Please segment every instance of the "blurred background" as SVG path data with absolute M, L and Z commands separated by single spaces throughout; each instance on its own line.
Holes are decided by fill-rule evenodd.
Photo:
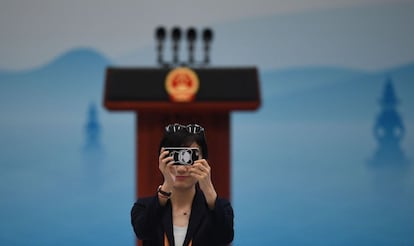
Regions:
M 102 106 L 105 69 L 109 66 L 156 66 L 155 28 L 159 26 L 203 29 L 209 26 L 215 32 L 210 54 L 212 66 L 257 66 L 260 72 L 262 104 L 258 111 L 234 112 L 231 117 L 232 165 L 232 201 L 235 212 L 235 245 L 414 245 L 414 173 L 413 169 L 414 147 L 414 0 L 335 0 L 287 1 L 275 0 L 145 1 L 132 0 L 102 1 L 1 0 L 0 5 L 0 193 L 0 245 L 134 245 L 135 239 L 130 222 L 130 210 L 135 198 L 135 118 L 132 112 L 109 112 Z M 196 48 L 196 59 L 201 60 L 202 48 L 200 44 Z M 184 42 L 181 57 L 186 57 Z

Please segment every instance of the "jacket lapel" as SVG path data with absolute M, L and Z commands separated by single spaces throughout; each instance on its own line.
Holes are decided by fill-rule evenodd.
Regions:
M 189 242 L 193 239 L 194 235 L 203 219 L 205 216 L 206 210 L 206 206 L 204 196 L 201 191 L 197 188 L 196 189 L 196 193 L 193 201 L 191 214 L 190 216 L 188 228 L 184 243 L 184 245 L 188 245 Z
M 172 212 L 172 208 L 171 203 L 172 202 L 168 201 L 166 206 L 167 206 L 166 212 L 163 218 L 162 222 L 164 230 L 165 233 L 168 239 L 170 245 L 174 245 L 173 229 Z

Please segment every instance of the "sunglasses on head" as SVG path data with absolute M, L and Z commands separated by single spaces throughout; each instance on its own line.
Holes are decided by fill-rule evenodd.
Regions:
M 182 125 L 177 123 L 174 124 L 166 125 L 165 130 L 168 133 L 174 133 L 184 129 L 188 132 L 194 134 L 196 134 L 204 132 L 204 128 L 201 126 L 197 124 Z

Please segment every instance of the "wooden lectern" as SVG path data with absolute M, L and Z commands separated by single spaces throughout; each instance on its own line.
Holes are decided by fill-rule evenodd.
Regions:
M 179 123 L 183 124 L 196 123 L 204 127 L 209 150 L 209 163 L 212 169 L 212 180 L 219 196 L 229 199 L 231 198 L 230 189 L 230 112 L 234 110 L 256 110 L 260 104 L 258 72 L 255 67 L 239 68 L 197 68 L 191 69 L 198 77 L 198 90 L 189 101 L 174 101 L 166 88 L 167 77 L 175 69 L 171 68 L 119 68 L 111 67 L 106 70 L 104 98 L 104 106 L 109 110 L 131 110 L 137 112 L 136 131 L 136 175 L 137 179 L 136 186 L 136 195 L 140 197 L 155 195 L 158 185 L 162 184 L 162 176 L 158 169 L 159 143 L 164 132 L 164 127 L 171 123 Z

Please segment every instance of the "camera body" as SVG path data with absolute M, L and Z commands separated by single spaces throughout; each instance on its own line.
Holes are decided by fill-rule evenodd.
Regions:
M 174 161 L 174 165 L 190 165 L 194 164 L 195 161 L 199 159 L 200 155 L 200 153 L 199 148 L 193 147 L 165 147 L 164 149 L 169 152 L 168 156 L 172 156 Z

